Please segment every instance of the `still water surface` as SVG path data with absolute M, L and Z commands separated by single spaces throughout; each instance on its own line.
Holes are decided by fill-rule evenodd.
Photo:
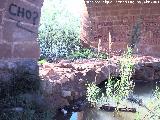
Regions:
M 127 107 L 136 108 L 137 112 L 137 113 L 122 112 L 117 115 L 115 115 L 115 117 L 113 112 L 106 112 L 101 110 L 93 109 L 87 109 L 86 107 L 86 110 L 81 112 L 73 113 L 70 119 L 71 120 L 135 120 L 136 117 L 137 119 L 138 113 L 139 111 L 142 118 L 143 117 L 148 113 L 148 112 L 146 108 L 138 106 L 137 104 L 126 101 L 124 101 L 124 104 L 127 104 Z M 144 104 L 148 104 L 148 103 L 152 98 L 153 100 L 153 94 L 152 96 L 153 90 L 154 88 L 155 90 L 155 84 L 153 83 L 140 83 L 136 84 L 134 91 L 134 96 L 139 97 L 137 98 L 142 99 L 143 103 Z M 148 120 L 150 119 L 146 117 L 142 120 Z M 157 85 L 160 86 L 160 84 Z

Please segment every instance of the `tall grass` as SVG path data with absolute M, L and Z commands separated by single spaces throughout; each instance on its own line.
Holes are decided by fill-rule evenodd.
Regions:
M 160 113 L 159 115 L 160 111 L 160 89 L 157 85 L 156 88 L 153 92 L 153 96 L 154 96 L 152 100 L 151 98 L 150 102 L 149 100 L 146 106 L 148 109 L 149 107 L 148 111 L 149 112 L 145 114 L 143 118 L 141 117 L 142 118 L 138 120 L 145 120 L 146 118 L 146 117 L 150 119 L 151 120 L 159 120 L 160 118 Z M 142 114 L 141 111 L 140 114 Z
M 133 49 L 136 47 L 140 40 L 140 34 L 141 22 L 141 18 L 138 18 L 137 22 L 136 23 L 133 27 L 132 33 L 131 33 L 129 41 L 127 48 L 127 49 L 121 56 L 119 60 L 120 69 L 120 73 L 119 77 L 121 78 L 120 80 L 118 79 L 112 78 L 110 71 L 110 67 L 111 61 L 110 59 L 111 55 L 111 49 L 112 43 L 110 31 L 109 34 L 108 52 L 108 55 L 109 59 L 108 60 L 109 68 L 108 68 L 109 70 L 108 75 L 109 73 L 108 81 L 106 81 L 106 87 L 105 85 L 106 91 L 106 93 L 99 93 L 97 94 L 102 94 L 100 95 L 104 97 L 99 97 L 99 99 L 102 99 L 103 103 L 104 104 L 110 100 L 114 101 L 117 105 L 118 106 L 121 102 L 124 99 L 133 91 L 134 85 L 133 81 L 130 79 L 134 70 L 133 53 Z M 89 101 L 91 98 L 96 99 L 93 97 L 97 96 L 96 94 L 92 96 L 88 93 L 88 92 L 93 90 L 93 87 L 97 85 L 91 84 L 90 84 L 87 89 L 87 94 L 88 98 L 90 98 Z M 102 101 L 100 100 L 98 100 L 98 101 Z M 90 90 L 91 88 L 92 90 Z M 98 102 L 97 104 L 99 104 Z M 105 97 L 105 99 L 104 98 Z M 105 102 L 104 101 L 105 100 Z
M 109 67 L 109 76 L 108 81 L 106 81 L 105 91 L 107 92 L 103 93 L 102 93 L 100 88 L 95 85 L 95 83 L 88 84 L 87 91 L 87 97 L 89 102 L 96 104 L 97 106 L 101 106 L 102 105 L 111 102 L 109 101 L 114 101 L 117 105 L 121 103 L 121 101 L 127 97 L 133 90 L 134 86 L 133 81 L 130 80 L 130 79 L 132 75 L 134 63 L 133 64 L 132 49 L 131 47 L 128 47 L 126 52 L 122 55 L 119 61 L 120 69 L 120 80 L 118 79 L 112 78 L 111 74 L 110 73 L 110 64 Z M 110 58 L 111 46 L 111 36 L 109 32 L 109 59 L 108 63 L 111 64 Z
M 119 61 L 120 65 L 120 78 L 122 79 L 115 79 L 109 78 L 108 81 L 106 88 L 106 95 L 110 98 L 108 99 L 113 99 L 114 101 L 117 105 L 121 103 L 121 101 L 127 97 L 128 97 L 129 94 L 132 93 L 134 86 L 134 84 L 132 80 L 130 79 L 132 75 L 133 69 L 133 65 L 134 65 L 132 61 L 133 61 L 132 55 L 131 53 L 132 49 L 128 47 L 127 52 L 123 54 Z
M 108 104 L 112 102 L 114 102 L 117 108 L 121 103 L 124 99 L 126 99 L 131 93 L 132 95 L 133 91 L 135 85 L 131 78 L 134 71 L 134 65 L 135 63 L 133 61 L 133 49 L 137 48 L 137 46 L 140 40 L 140 35 L 141 19 L 139 19 L 134 27 L 131 35 L 131 40 L 130 38 L 129 43 L 127 49 L 121 56 L 119 60 L 120 72 L 119 70 L 120 74 L 119 77 L 122 79 L 118 79 L 112 78 L 112 77 L 110 73 L 110 66 L 109 69 L 109 76 L 107 82 L 106 80 L 105 89 L 105 93 L 102 93 L 102 90 L 94 83 L 88 84 L 87 91 L 87 98 L 90 102 L 99 107 L 107 103 Z M 149 112 L 143 117 L 142 118 L 141 112 L 138 112 L 137 117 L 136 115 L 136 120 L 146 120 L 146 117 L 150 119 L 148 120 L 159 120 L 160 118 L 160 88 L 156 86 L 156 90 L 154 90 L 153 95 L 154 95 L 154 99 L 150 100 L 147 105 L 148 106 L 145 106 Z M 109 42 L 108 47 L 109 49 L 108 54 L 109 52 L 108 58 L 109 56 L 108 64 L 111 64 L 110 57 L 112 41 L 111 43 L 111 36 L 109 32 Z

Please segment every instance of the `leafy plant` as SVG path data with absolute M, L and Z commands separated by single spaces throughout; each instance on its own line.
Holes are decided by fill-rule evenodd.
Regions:
M 79 48 L 80 42 L 80 34 L 79 36 L 80 28 L 80 20 L 78 16 L 75 16 L 67 10 L 64 3 L 66 1 L 62 0 L 45 0 L 42 8 L 42 12 L 39 30 L 39 40 L 41 51 L 41 56 L 44 58 L 64 58 L 68 56 L 71 51 L 76 50 Z
M 123 54 L 121 58 L 119 64 L 120 62 L 120 76 L 121 80 L 117 79 L 116 80 L 111 77 L 110 77 L 106 83 L 106 87 L 105 93 L 102 93 L 100 88 L 95 85 L 97 84 L 94 83 L 88 84 L 87 91 L 87 95 L 88 101 L 96 103 L 99 107 L 100 103 L 102 105 L 110 102 L 111 101 L 117 104 L 117 107 L 121 102 L 121 101 L 127 97 L 132 91 L 134 87 L 133 81 L 130 80 L 133 70 L 133 65 L 134 65 L 132 61 L 132 49 L 128 47 L 127 52 Z
M 92 103 L 97 103 L 99 99 L 100 88 L 95 85 L 97 84 L 92 83 L 91 84 L 87 84 L 87 97 L 88 101 L 90 101 Z
M 82 48 L 76 51 L 72 51 L 72 52 L 69 56 L 69 58 L 79 59 L 80 58 L 87 58 L 85 59 L 90 58 L 96 58 L 107 59 L 108 57 L 106 53 L 102 53 L 101 51 L 98 55 L 98 52 L 95 51 L 90 48 Z
M 160 114 L 159 116 L 160 110 L 160 89 L 157 85 L 156 88 L 153 93 L 153 97 L 154 95 L 153 99 L 150 100 L 147 105 L 147 107 L 148 109 L 149 107 L 148 112 L 144 117 L 145 118 L 142 118 L 142 120 L 146 118 L 145 117 L 147 117 L 151 120 L 156 120 L 160 119 Z
M 130 79 L 132 75 L 133 70 L 133 66 L 134 66 L 132 59 L 133 61 L 132 54 L 132 49 L 128 47 L 127 52 L 123 54 L 119 61 L 120 65 L 120 78 L 122 79 L 117 79 L 113 81 L 114 80 L 110 78 L 106 84 L 106 95 L 110 98 L 108 99 L 113 99 L 115 103 L 120 104 L 121 101 L 127 97 L 128 97 L 129 94 L 132 93 L 134 86 L 133 81 Z M 117 82 L 114 82 L 115 81 Z
M 43 60 L 38 61 L 38 64 L 42 64 L 41 65 L 47 62 L 45 59 L 41 59 Z
M 55 114 L 55 111 L 50 109 L 46 109 L 42 110 L 42 106 L 40 111 L 39 107 L 40 109 L 40 104 L 36 102 L 38 102 L 39 101 L 35 101 L 31 96 L 23 94 L 18 94 L 20 95 L 13 96 L 9 96 L 3 99 L 0 99 L 0 103 L 1 107 L 0 112 L 0 118 L 3 120 L 52 120 Z
M 133 68 L 134 66 L 132 54 L 133 54 L 133 50 L 140 40 L 140 35 L 141 19 L 139 19 L 136 23 L 133 29 L 130 40 L 129 39 L 129 44 L 127 48 L 127 51 L 123 53 L 119 61 L 120 69 L 120 76 L 118 76 L 122 79 L 113 79 L 110 73 L 110 66 L 109 69 L 109 77 L 107 82 L 106 80 L 106 88 L 105 99 L 109 101 L 110 100 L 114 101 L 117 105 L 118 106 L 121 102 L 124 99 L 133 91 L 134 85 L 133 81 L 131 81 L 131 77 L 133 72 Z M 110 56 L 112 43 L 111 39 L 111 35 L 109 32 L 109 42 L 108 46 L 109 50 L 109 56 L 108 54 L 109 60 L 109 65 L 110 63 Z M 101 40 L 99 40 L 99 43 L 101 43 Z M 89 89 L 91 88 L 86 88 Z M 103 96 L 104 94 L 101 96 Z M 100 99 L 102 99 L 101 97 Z M 106 100 L 105 102 L 107 102 Z M 100 49 L 100 46 L 99 47 Z

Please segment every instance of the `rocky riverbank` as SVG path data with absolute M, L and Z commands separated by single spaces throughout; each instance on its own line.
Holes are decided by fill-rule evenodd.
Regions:
M 99 84 L 108 78 L 109 70 L 110 67 L 110 72 L 112 76 L 117 77 L 119 76 L 119 65 L 118 63 L 120 58 L 119 56 L 115 56 L 110 59 L 111 62 L 109 64 L 108 60 L 94 59 L 81 59 L 73 61 L 69 60 L 62 60 L 57 63 L 46 63 L 39 65 L 40 70 L 40 74 L 42 81 L 42 90 L 47 97 L 48 101 L 57 106 L 60 107 L 67 105 L 69 105 L 71 100 L 77 99 L 85 95 L 86 91 L 86 83 L 94 82 L 97 84 Z M 135 56 L 133 60 L 135 64 L 135 71 L 132 77 L 132 79 L 136 81 L 137 82 L 151 82 L 156 80 L 160 80 L 160 58 L 156 58 L 151 56 Z

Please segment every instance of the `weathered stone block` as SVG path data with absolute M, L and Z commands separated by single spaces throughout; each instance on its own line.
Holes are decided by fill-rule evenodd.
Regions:
M 150 9 L 146 8 L 142 9 L 141 10 L 141 14 L 145 14 L 146 15 L 150 14 Z
M 111 11 L 110 12 L 110 16 L 118 16 L 119 15 L 119 11 L 117 10 L 113 10 Z
M 127 9 L 125 10 L 120 10 L 119 13 L 121 15 L 128 15 L 128 10 Z
M 2 41 L 2 29 L 0 25 L 0 41 Z
M 152 47 L 150 53 L 151 54 L 157 57 L 160 57 L 159 50 L 160 52 L 160 45 L 155 45 L 153 46 Z
M 39 57 L 40 52 L 39 48 L 38 43 L 34 42 L 28 43 L 29 42 L 25 43 L 20 43 L 16 44 L 15 42 L 13 49 L 13 55 L 11 55 L 15 58 L 33 58 L 38 59 Z
M 30 2 L 30 3 L 40 7 L 43 5 L 43 1 L 45 0 L 25 0 L 29 2 Z
M 86 72 L 83 76 L 86 81 L 90 81 L 89 82 L 94 80 L 96 75 L 96 73 L 94 69 L 92 70 L 93 69 L 86 71 Z
M 14 20 L 26 23 L 29 23 L 33 25 L 38 25 L 39 23 L 40 18 L 40 14 L 41 10 L 36 8 L 37 7 L 32 6 L 29 4 L 23 1 L 19 0 L 9 0 L 7 6 L 6 5 L 6 10 L 5 17 L 8 19 L 14 19 Z
M 10 58 L 11 56 L 11 52 L 12 48 L 11 44 L 1 43 L 0 46 L 0 59 L 6 58 Z
M 88 20 L 85 19 L 86 14 L 84 12 L 82 16 L 81 39 L 85 45 L 83 46 L 97 47 L 97 43 L 96 43 L 100 38 L 103 44 L 102 48 L 108 49 L 108 45 L 104 47 L 104 44 L 108 42 L 108 34 L 110 31 L 112 38 L 112 42 L 117 44 L 114 47 L 114 51 L 124 50 L 124 45 L 121 45 L 124 41 L 127 45 L 132 38 L 133 38 L 131 33 L 134 31 L 135 27 L 139 20 L 140 25 L 139 29 L 140 39 L 141 44 L 146 44 L 145 48 L 141 48 L 141 53 L 145 53 L 145 55 L 149 55 L 160 56 L 158 49 L 155 51 L 153 47 L 149 50 L 148 48 L 152 47 L 149 45 L 157 46 L 160 44 L 159 25 L 160 25 L 159 21 L 160 11 L 159 4 L 143 4 L 143 5 L 138 3 L 132 4 L 120 3 L 116 4 L 105 4 L 101 5 L 101 3 L 96 3 L 95 1 L 89 2 L 91 1 L 86 1 L 86 4 L 83 5 L 86 13 L 88 11 Z M 86 29 L 87 25 L 93 29 Z M 146 53 L 145 49 L 147 49 Z M 135 33 L 134 36 L 136 36 Z M 107 13 L 109 12 L 110 14 Z
M 140 13 L 140 9 L 132 9 L 134 10 L 129 10 L 129 14 L 132 15 L 139 15 Z
M 2 12 L 0 10 L 0 26 L 2 23 L 2 19 L 3 15 L 2 17 Z
M 38 35 L 37 34 L 37 27 L 27 25 L 17 22 L 4 21 L 3 30 L 3 39 L 9 42 L 13 42 L 17 41 L 21 42 L 25 41 L 23 42 L 28 41 L 34 41 L 36 40 Z
M 0 0 L 0 9 L 6 8 L 5 7 L 5 3 L 8 1 L 6 0 Z
M 160 12 L 159 8 L 157 9 L 152 9 L 150 10 L 150 14 L 160 14 Z

